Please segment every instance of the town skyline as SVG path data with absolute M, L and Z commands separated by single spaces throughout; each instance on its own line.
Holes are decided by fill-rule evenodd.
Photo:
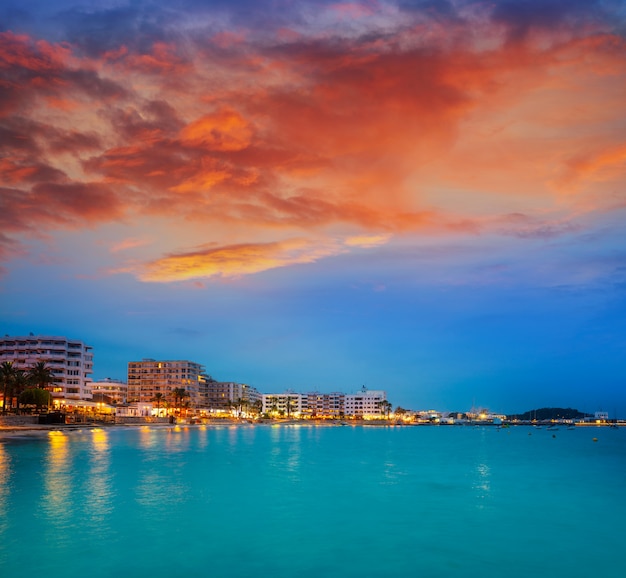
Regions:
M 394 407 L 409 411 L 435 411 L 442 414 L 455 413 L 481 413 L 486 412 L 502 415 L 517 415 L 547 408 L 534 406 L 524 410 L 501 411 L 487 403 L 476 404 L 476 400 L 472 400 L 472 405 L 467 407 L 457 404 L 453 408 L 424 405 L 412 406 L 397 400 L 389 400 L 388 389 L 384 384 L 368 388 L 365 384 L 354 388 L 342 383 L 334 387 L 320 388 L 303 385 L 296 389 L 292 387 L 276 388 L 269 386 L 263 389 L 239 379 L 216 379 L 201 361 L 184 358 L 147 358 L 127 360 L 125 376 L 94 376 L 94 359 L 93 347 L 83 341 L 59 335 L 36 335 L 30 331 L 29 335 L 11 336 L 6 335 L 0 339 L 0 361 L 12 363 L 15 368 L 26 371 L 36 363 L 42 363 L 52 371 L 60 388 L 55 395 L 61 399 L 67 398 L 65 392 L 69 393 L 67 400 L 90 400 L 92 393 L 109 389 L 107 385 L 114 386 L 117 403 L 153 402 L 158 391 L 166 400 L 172 385 L 163 394 L 163 387 L 155 387 L 154 379 L 167 383 L 176 373 L 176 379 L 183 378 L 176 386 L 188 391 L 192 402 L 203 404 L 202 398 L 210 389 L 209 382 L 222 385 L 236 386 L 242 391 L 247 388 L 264 398 L 272 396 L 310 396 L 318 393 L 324 397 L 331 395 L 351 396 L 368 393 L 382 393 L 384 401 L 389 403 L 390 410 Z M 573 407 L 564 403 L 552 406 L 552 409 L 564 408 L 577 410 L 589 415 L 599 412 L 608 415 L 613 419 L 621 417 L 615 407 L 610 411 L 600 406 L 594 409 Z M 227 401 L 232 403 L 246 394 L 234 394 L 231 386 Z M 185 373 L 193 374 L 193 387 L 184 386 Z M 117 385 L 123 385 L 124 394 Z M 131 376 L 135 382 L 131 385 Z M 148 380 L 144 386 L 144 379 Z
M 244 381 L 259 389 L 384 387 L 400 405 L 448 408 L 483 406 L 508 414 L 534 407 L 567 406 L 626 415 L 626 227 L 626 97 L 626 16 L 620 3 L 549 0 L 318 2 L 182 1 L 167 7 L 145 1 L 9 0 L 0 9 L 0 333 L 9 335 L 58 334 L 84 340 L 95 348 L 95 377 L 118 377 L 130 358 L 178 358 L 202 361 L 212 375 Z

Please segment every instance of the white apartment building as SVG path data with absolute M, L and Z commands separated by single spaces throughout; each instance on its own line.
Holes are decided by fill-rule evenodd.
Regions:
M 364 387 L 361 391 L 355 394 L 345 394 L 345 415 L 350 416 L 366 418 L 377 418 L 382 417 L 385 413 L 382 403 L 387 401 L 386 392 L 379 390 L 368 390 Z
M 171 392 L 176 388 L 185 390 L 189 397 L 185 399 L 194 407 L 203 405 L 200 392 L 204 387 L 206 377 L 203 365 L 186 360 L 156 360 L 147 358 L 140 361 L 132 361 L 128 363 L 128 390 L 127 399 L 128 403 L 143 402 L 151 402 L 157 393 L 161 393 L 166 401 L 174 402 Z
M 290 392 L 283 393 L 262 394 L 262 413 L 277 414 L 288 416 L 299 417 L 303 412 L 306 407 L 306 395 Z
M 91 375 L 93 371 L 93 348 L 77 340 L 73 340 L 60 336 L 36 335 L 31 333 L 27 336 L 18 336 L 14 337 L 6 336 L 0 339 L 0 362 L 11 361 L 17 369 L 29 370 L 35 363 L 44 361 L 50 369 L 55 380 L 50 389 L 54 398 L 80 400 L 91 400 Z
M 359 392 L 355 394 L 346 394 L 338 392 L 329 393 L 311 392 L 302 394 L 293 392 L 262 394 L 263 408 L 264 413 L 286 415 L 297 417 L 304 416 L 315 418 L 355 417 L 368 419 L 383 417 L 386 413 L 382 403 L 387 402 L 385 390 L 370 391 L 364 388 Z M 289 401 L 289 412 L 286 410 Z
M 126 403 L 128 389 L 128 385 L 123 381 L 110 378 L 106 378 L 98 381 L 93 381 L 91 385 L 92 395 L 93 400 L 102 401 L 107 399 L 109 403 L 118 404 Z

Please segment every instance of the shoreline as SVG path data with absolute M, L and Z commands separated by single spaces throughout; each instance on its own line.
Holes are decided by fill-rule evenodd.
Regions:
M 499 425 L 489 423 L 479 424 L 475 423 L 461 424 L 407 423 L 355 421 L 339 421 L 281 420 L 269 420 L 257 421 L 220 419 L 218 420 L 208 420 L 202 423 L 178 423 L 174 424 L 159 422 L 115 423 L 57 424 L 44 424 L 0 425 L 0 438 L 27 437 L 45 435 L 55 431 L 62 432 L 74 432 L 101 429 L 145 428 L 154 429 L 204 429 L 209 428 L 259 426 L 282 427 L 302 426 L 311 427 L 388 427 L 392 428 L 401 427 L 463 427 L 467 428 L 484 427 L 502 429 L 525 427 L 550 431 L 546 424 L 540 424 L 538 428 L 536 424 L 511 424 L 503 428 Z M 626 423 L 580 423 L 574 424 L 575 428 L 619 428 L 626 427 Z M 572 429 L 566 424 L 556 424 L 555 429 Z

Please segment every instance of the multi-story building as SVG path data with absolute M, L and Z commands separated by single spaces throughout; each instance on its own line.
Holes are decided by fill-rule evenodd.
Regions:
M 60 398 L 79 400 L 91 400 L 91 375 L 93 371 L 93 348 L 81 341 L 69 339 L 65 337 L 29 334 L 28 336 L 6 337 L 0 338 L 0 362 L 11 361 L 17 369 L 28 370 L 38 362 L 44 362 L 51 370 L 54 380 L 49 388 L 54 398 Z
M 381 417 L 386 414 L 384 405 L 387 401 L 385 391 L 380 391 L 368 390 L 364 387 L 361 391 L 355 394 L 345 394 L 345 415 L 360 418 L 374 418 Z
M 233 382 L 220 382 L 207 378 L 202 385 L 201 397 L 205 406 L 213 410 L 222 411 L 229 411 L 232 407 L 232 403 L 244 402 L 252 407 L 258 400 L 261 400 L 261 395 L 255 388 L 245 384 Z
M 147 358 L 140 361 L 132 361 L 128 363 L 128 388 L 127 399 L 128 403 L 141 402 L 150 402 L 154 400 L 157 393 L 162 394 L 163 399 L 171 403 L 175 401 L 172 394 L 173 389 L 184 389 L 189 397 L 185 400 L 193 407 L 201 406 L 203 401 L 200 394 L 206 379 L 203 366 L 197 363 L 186 360 L 156 360 Z
M 303 414 L 313 418 L 336 418 L 345 416 L 345 394 L 338 392 L 326 393 L 314 392 L 310 392 L 306 394 L 306 404 L 303 405 Z
M 262 412 L 270 414 L 277 414 L 297 417 L 301 415 L 306 407 L 307 396 L 298 393 L 290 392 L 284 392 L 286 393 L 262 394 Z
M 339 392 L 328 393 L 312 392 L 302 394 L 293 392 L 266 394 L 262 394 L 263 412 L 270 414 L 290 415 L 295 417 L 328 418 L 350 417 L 363 418 L 376 418 L 383 417 L 386 412 L 386 391 L 370 391 L 365 388 L 355 394 L 346 394 Z
M 116 380 L 111 378 L 107 378 L 97 381 L 93 381 L 91 385 L 92 397 L 94 401 L 99 401 L 114 404 L 121 404 L 126 402 L 127 397 L 128 387 L 126 383 L 120 380 Z

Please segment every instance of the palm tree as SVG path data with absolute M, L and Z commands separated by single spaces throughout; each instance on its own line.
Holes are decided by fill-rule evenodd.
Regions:
M 161 392 L 156 392 L 154 398 L 150 401 L 155 401 L 157 405 L 157 418 L 160 414 L 160 409 L 161 405 L 164 400 L 164 396 Z
M 180 416 L 181 404 L 184 397 L 188 396 L 190 394 L 183 388 L 175 388 L 170 392 L 174 400 L 174 409 L 178 408 L 178 412 Z
M 261 414 L 263 404 L 262 401 L 257 399 L 252 405 L 252 410 L 257 416 Z
M 277 412 L 278 406 L 278 398 L 274 396 L 273 395 L 270 399 L 270 409 L 271 413 L 275 414 Z
M 287 418 L 290 418 L 293 400 L 292 399 L 288 394 L 286 397 L 286 408 Z
M 229 403 L 230 408 L 234 411 L 236 419 L 237 418 L 239 418 L 241 414 L 242 403 L 242 399 L 240 398 L 236 398 Z
M 387 419 L 389 418 L 389 413 L 392 407 L 392 405 L 389 401 L 385 400 L 378 401 L 378 405 L 381 410 L 382 415 Z
M 13 384 L 13 393 L 16 398 L 16 410 L 19 414 L 20 396 L 32 383 L 26 371 L 18 368 L 15 372 Z
M 50 385 L 56 381 L 52 370 L 44 361 L 37 361 L 28 371 L 29 377 L 35 386 L 41 389 L 49 389 Z
M 14 380 L 16 369 L 11 361 L 5 361 L 0 366 L 0 379 L 3 389 L 3 405 L 2 412 L 5 416 L 6 414 L 7 397 L 12 396 L 13 390 Z

